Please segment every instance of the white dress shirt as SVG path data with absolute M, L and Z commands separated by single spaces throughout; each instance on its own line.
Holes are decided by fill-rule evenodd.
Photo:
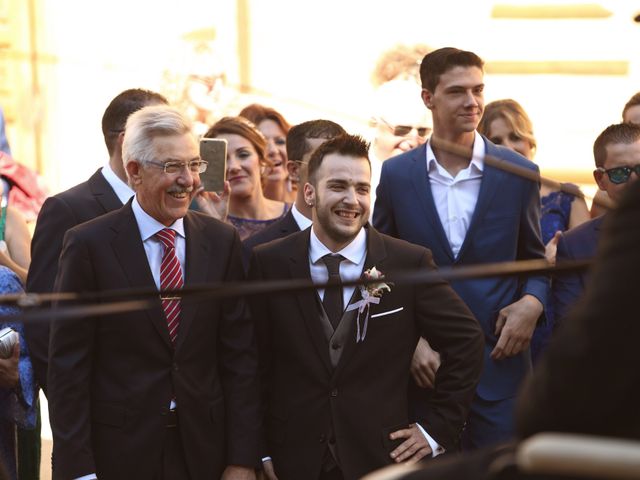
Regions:
M 291 208 L 291 212 L 293 216 L 296 223 L 301 231 L 306 229 L 312 225 L 312 220 L 308 218 L 299 211 L 294 203 Z
M 312 227 L 310 235 L 309 258 L 310 270 L 312 281 L 317 284 L 326 283 L 328 279 L 328 270 L 321 258 L 328 254 L 340 254 L 346 259 L 340 263 L 339 269 L 341 280 L 344 281 L 356 280 L 361 278 L 367 253 L 367 240 L 366 231 L 363 227 L 352 242 L 341 250 L 337 252 L 333 252 L 324 245 L 318 238 Z M 424 429 L 420 424 L 416 423 L 419 429 L 425 437 L 432 451 L 433 458 L 445 451 Z M 356 287 L 353 286 L 349 287 L 343 287 L 343 304 L 346 308 L 351 298 Z M 324 289 L 318 289 L 317 292 L 322 301 L 324 297 Z
M 170 226 L 166 227 L 145 212 L 137 200 L 135 196 L 132 203 L 132 208 L 138 227 L 148 261 L 149 266 L 157 288 L 160 289 L 160 271 L 163 253 L 163 247 L 161 242 L 155 236 L 155 234 L 165 228 L 173 229 L 177 233 L 176 238 L 176 251 L 182 270 L 184 279 L 185 265 L 185 252 L 186 246 L 183 219 L 181 218 L 177 220 Z M 94 473 L 73 479 L 75 480 L 93 480 L 98 479 L 96 475 Z M 176 405 L 173 399 L 170 404 L 170 409 L 175 409 Z
M 462 170 L 454 177 L 439 164 L 429 142 L 426 149 L 426 162 L 433 199 L 443 228 L 455 257 L 457 257 L 466 236 L 476 205 L 480 189 L 484 167 L 485 145 L 481 136 L 476 133 L 473 146 L 473 155 L 468 167 Z
M 134 195 L 134 191 L 130 188 L 128 184 L 124 182 L 117 176 L 108 163 L 100 170 L 103 176 L 107 182 L 112 188 L 114 192 L 119 199 L 123 205 L 127 203 L 132 196 Z

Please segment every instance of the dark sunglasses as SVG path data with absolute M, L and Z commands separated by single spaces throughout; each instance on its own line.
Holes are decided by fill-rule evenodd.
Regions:
M 635 172 L 636 176 L 640 177 L 640 164 L 639 164 L 632 167 L 628 166 L 616 167 L 608 169 L 604 169 L 603 167 L 598 167 L 596 170 L 603 173 L 606 173 L 610 181 L 615 184 L 619 184 L 626 183 L 629 179 L 632 172 Z

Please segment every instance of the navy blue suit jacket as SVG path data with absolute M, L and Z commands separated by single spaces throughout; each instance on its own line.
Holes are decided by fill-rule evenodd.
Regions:
M 426 144 L 384 162 L 374 210 L 373 225 L 382 232 L 427 247 L 432 251 L 436 264 L 441 267 L 544 258 L 544 246 L 541 239 L 539 184 L 485 164 L 478 199 L 467 234 L 457 258 L 453 254 L 443 228 L 432 196 L 427 168 Z M 452 286 L 465 302 L 481 324 L 485 337 L 484 369 L 477 392 L 485 400 L 496 401 L 514 396 L 522 379 L 531 367 L 529 352 L 499 361 L 492 360 L 489 355 L 496 343 L 495 324 L 499 311 L 527 294 L 535 295 L 546 307 L 549 280 L 543 276 L 533 276 L 526 278 L 487 278 L 452 282 Z M 487 155 L 536 171 L 537 167 L 519 154 L 494 144 L 484 137 Z
M 563 233 L 559 239 L 556 258 L 557 262 L 588 259 L 594 257 L 596 253 L 600 232 L 605 216 L 600 216 Z M 587 271 L 558 274 L 554 277 L 552 288 L 552 303 L 555 317 L 558 321 L 562 320 L 584 291 L 588 275 Z

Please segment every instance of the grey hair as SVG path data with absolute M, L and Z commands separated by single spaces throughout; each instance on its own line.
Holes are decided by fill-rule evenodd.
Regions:
M 153 143 L 153 139 L 158 136 L 182 135 L 186 133 L 191 133 L 192 123 L 175 108 L 165 105 L 155 105 L 145 107 L 130 115 L 127 119 L 122 149 L 122 156 L 125 169 L 130 162 L 136 162 L 143 165 L 154 158 L 155 154 Z

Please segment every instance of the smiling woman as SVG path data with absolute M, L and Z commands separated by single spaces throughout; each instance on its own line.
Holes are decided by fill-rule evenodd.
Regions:
M 257 129 L 253 123 L 242 117 L 224 117 L 211 127 L 205 135 L 206 138 L 218 138 L 227 140 L 227 164 L 226 175 L 230 191 L 228 202 L 229 206 L 227 220 L 237 228 L 241 239 L 245 239 L 263 229 L 283 216 L 287 213 L 291 205 L 284 202 L 266 198 L 262 186 L 262 179 L 264 174 L 269 171 L 272 164 L 266 156 L 267 143 L 263 134 Z

